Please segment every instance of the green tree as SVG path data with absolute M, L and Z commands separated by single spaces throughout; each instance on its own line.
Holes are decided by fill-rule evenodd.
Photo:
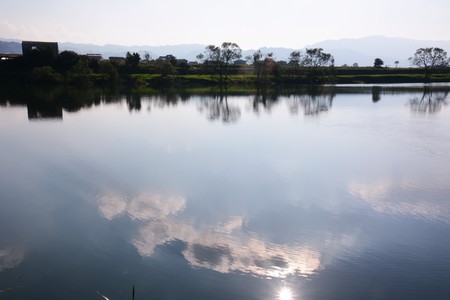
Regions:
M 137 53 L 133 53 L 127 52 L 126 54 L 125 61 L 125 65 L 130 69 L 134 70 L 138 68 L 140 61 L 140 55 Z
M 166 77 L 171 75 L 175 75 L 177 73 L 175 68 L 172 63 L 168 60 L 158 60 L 156 64 L 157 69 L 160 74 L 164 77 Z
M 55 63 L 55 69 L 59 71 L 64 73 L 68 71 L 79 62 L 80 58 L 80 57 L 76 52 L 72 51 L 62 51 L 58 56 Z
M 49 66 L 41 66 L 43 67 L 38 67 L 34 68 L 30 74 L 29 78 L 31 82 L 36 83 L 45 83 L 43 84 L 52 83 L 56 83 L 61 81 L 62 80 L 61 75 L 57 73 L 54 69 Z
M 379 58 L 376 58 L 374 61 L 374 67 L 377 68 L 381 68 L 384 64 L 383 60 Z
M 108 81 L 114 81 L 118 80 L 119 76 L 117 68 L 108 60 L 103 60 L 98 62 L 99 69 L 99 73 L 102 74 L 103 80 Z
M 425 78 L 427 81 L 431 81 L 431 76 L 436 70 L 440 68 L 447 67 L 450 63 L 447 57 L 447 52 L 440 48 L 434 47 L 428 48 L 421 48 L 417 49 L 413 57 L 409 58 L 411 64 L 423 68 L 425 71 Z
M 75 66 L 68 72 L 69 78 L 69 80 L 74 81 L 74 82 L 83 84 L 89 82 L 91 78 L 92 71 L 89 67 L 89 59 L 85 56 L 83 56 Z

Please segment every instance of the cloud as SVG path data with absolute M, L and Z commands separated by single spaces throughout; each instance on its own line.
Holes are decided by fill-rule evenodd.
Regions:
M 7 20 L 3 19 L 0 19 L 1 36 L 5 38 L 26 39 L 42 39 L 43 36 L 41 34 L 35 27 L 25 26 L 20 26 L 12 23 Z
M 64 42 L 68 41 L 73 42 L 87 42 L 90 40 L 89 35 L 81 34 L 72 31 L 64 25 L 58 24 L 52 27 L 50 31 L 36 25 L 31 26 L 23 25 L 18 25 L 5 19 L 0 19 L 0 37 L 7 38 L 12 38 L 22 40 L 38 40 L 49 41 Z
M 16 27 L 14 25 L 3 19 L 0 19 L 0 23 L 1 33 L 2 37 L 6 38 L 9 37 L 16 37 L 18 32 Z

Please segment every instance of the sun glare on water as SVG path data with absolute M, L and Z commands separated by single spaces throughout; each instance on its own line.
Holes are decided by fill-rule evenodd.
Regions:
M 292 291 L 288 288 L 285 287 L 281 289 L 278 296 L 278 300 L 293 300 L 293 296 Z

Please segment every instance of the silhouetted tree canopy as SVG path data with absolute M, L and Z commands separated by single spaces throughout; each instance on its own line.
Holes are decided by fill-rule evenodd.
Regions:
M 299 71 L 305 72 L 311 84 L 314 84 L 324 79 L 323 75 L 329 75 L 333 73 L 329 67 L 334 67 L 334 60 L 333 56 L 329 53 L 324 52 L 322 48 L 310 48 L 305 50 L 304 55 L 301 50 L 291 52 L 289 58 L 288 65 L 292 66 L 297 67 L 298 70 L 296 72 L 297 76 L 303 75 Z
M 68 71 L 79 62 L 80 58 L 80 57 L 76 52 L 72 51 L 64 51 L 62 52 L 61 52 L 56 60 L 55 65 L 55 69 L 59 71 L 64 73 Z
M 258 83 L 260 83 L 262 79 L 267 80 L 268 76 L 272 75 L 276 73 L 278 69 L 278 67 L 273 57 L 273 53 L 270 53 L 264 54 L 260 51 L 262 50 L 257 50 L 257 51 L 253 53 L 253 55 L 248 57 L 248 61 L 249 59 L 251 61 L 255 71 L 257 78 Z
M 413 57 L 409 58 L 411 64 L 425 69 L 425 74 L 426 80 L 430 81 L 433 71 L 439 68 L 447 67 L 450 63 L 447 57 L 447 52 L 440 48 L 434 47 L 428 48 L 421 48 L 417 49 Z
M 206 63 L 214 65 L 220 76 L 220 81 L 223 81 L 223 75 L 225 75 L 225 81 L 227 80 L 228 72 L 228 68 L 230 64 L 234 61 L 242 57 L 242 51 L 239 46 L 235 43 L 229 42 L 225 42 L 220 46 L 210 45 L 206 46 L 204 54 L 197 55 L 197 59 L 202 60 Z
M 322 48 L 314 48 L 310 49 L 306 49 L 306 53 L 305 54 L 301 60 L 301 65 L 312 68 L 322 67 L 326 66 L 330 66 L 334 65 L 334 59 L 332 55 L 328 53 L 323 52 Z
M 41 83 L 45 84 L 52 83 L 56 83 L 62 81 L 62 79 L 61 75 L 56 72 L 55 71 L 52 67 L 48 66 L 41 66 L 43 67 L 38 67 L 34 68 L 30 74 L 29 78 L 31 82 L 36 83 Z
M 130 68 L 137 68 L 139 65 L 140 60 L 140 56 L 138 53 L 134 53 L 132 54 L 129 52 L 126 53 L 125 61 L 125 65 Z
M 383 60 L 379 58 L 376 58 L 374 61 L 374 67 L 377 68 L 381 68 L 384 64 Z
M 114 81 L 118 80 L 119 76 L 117 69 L 109 60 L 103 60 L 99 62 L 98 61 L 99 73 L 103 75 L 103 79 L 106 81 Z
M 77 83 L 81 83 L 83 84 L 89 82 L 89 76 L 92 72 L 92 71 L 89 67 L 89 59 L 85 56 L 80 58 L 79 62 L 73 67 L 71 69 L 69 72 L 69 80 L 70 80 Z
M 301 60 L 301 52 L 299 51 L 292 51 L 294 52 L 290 53 L 289 60 L 289 65 L 296 66 L 300 66 Z

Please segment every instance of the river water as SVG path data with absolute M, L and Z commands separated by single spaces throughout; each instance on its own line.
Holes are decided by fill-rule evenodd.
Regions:
M 0 98 L 0 299 L 202 299 L 450 299 L 450 110 L 447 97 L 450 86 L 394 85 L 331 86 L 287 92 L 276 92 L 122 92 L 69 88 L 1 89 Z

